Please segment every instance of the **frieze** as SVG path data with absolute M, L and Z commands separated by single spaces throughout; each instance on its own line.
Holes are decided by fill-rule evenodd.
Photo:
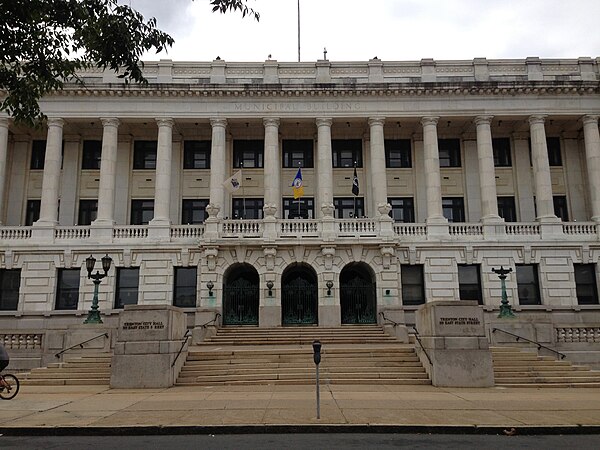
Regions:
M 364 109 L 364 106 L 357 102 L 343 102 L 294 102 L 276 103 L 272 102 L 262 103 L 234 103 L 233 106 L 234 111 L 245 112 L 276 112 L 280 111 L 285 112 L 289 111 L 300 112 L 305 112 L 324 111 L 328 112 L 343 111 L 360 111 Z

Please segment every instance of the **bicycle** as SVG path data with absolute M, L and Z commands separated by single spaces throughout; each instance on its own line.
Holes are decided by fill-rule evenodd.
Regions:
M 0 398 L 6 400 L 12 399 L 16 396 L 19 391 L 20 386 L 20 382 L 16 376 L 12 374 L 7 373 L 0 376 L 0 378 L 4 380 L 9 386 L 8 388 L 4 386 L 0 386 Z

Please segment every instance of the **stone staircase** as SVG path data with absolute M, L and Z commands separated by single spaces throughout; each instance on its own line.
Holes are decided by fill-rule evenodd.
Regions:
M 112 354 L 106 353 L 92 353 L 87 355 L 75 356 L 66 356 L 63 362 L 50 363 L 47 367 L 33 369 L 28 373 L 20 377 L 22 384 L 27 385 L 108 385 L 110 382 L 110 371 Z
M 495 382 L 496 386 L 513 387 L 600 387 L 600 371 L 591 370 L 585 366 L 573 365 L 570 361 L 558 360 L 551 356 L 538 356 L 536 349 L 524 349 L 512 347 L 491 347 L 493 360 Z
M 216 335 L 202 343 L 189 349 L 187 359 L 177 381 L 177 385 L 240 385 L 263 384 L 313 384 L 315 380 L 315 366 L 313 360 L 312 342 L 317 339 L 322 343 L 322 360 L 320 366 L 320 378 L 322 383 L 341 384 L 432 384 L 414 351 L 414 346 L 400 343 L 397 339 L 384 333 L 383 328 L 378 326 L 348 326 L 335 328 L 307 327 L 268 328 L 220 328 Z

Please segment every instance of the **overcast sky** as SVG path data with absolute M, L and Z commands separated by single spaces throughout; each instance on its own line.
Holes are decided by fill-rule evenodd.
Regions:
M 433 59 L 520 58 L 535 56 L 546 58 L 576 58 L 580 56 L 600 57 L 600 0 L 300 0 L 301 42 L 301 61 L 323 60 L 323 47 L 327 48 L 327 58 L 332 61 L 363 61 L 376 57 L 388 61 Z M 172 35 L 176 42 L 167 53 L 145 55 L 147 61 L 169 58 L 178 61 L 211 61 L 218 56 L 227 61 L 265 61 L 269 55 L 279 61 L 298 61 L 297 0 L 249 0 L 249 5 L 260 12 L 260 22 L 237 13 L 212 13 L 209 0 L 120 0 L 143 13 L 145 17 L 156 17 L 160 28 Z

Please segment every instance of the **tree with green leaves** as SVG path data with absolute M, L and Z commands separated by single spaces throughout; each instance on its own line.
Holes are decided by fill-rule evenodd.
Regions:
M 114 70 L 127 82 L 148 83 L 143 76 L 141 57 L 145 52 L 154 50 L 158 53 L 172 46 L 173 38 L 157 28 L 155 17 L 147 20 L 139 12 L 114 0 L 11 0 L 0 2 L 0 98 L 0 110 L 5 111 L 18 122 L 33 125 L 38 124 L 44 117 L 38 102 L 44 95 L 62 88 L 65 82 L 82 82 L 77 76 L 77 71 L 92 67 Z M 240 11 L 244 17 L 249 14 L 259 21 L 259 13 L 248 7 L 247 0 L 209 0 L 214 12 Z

